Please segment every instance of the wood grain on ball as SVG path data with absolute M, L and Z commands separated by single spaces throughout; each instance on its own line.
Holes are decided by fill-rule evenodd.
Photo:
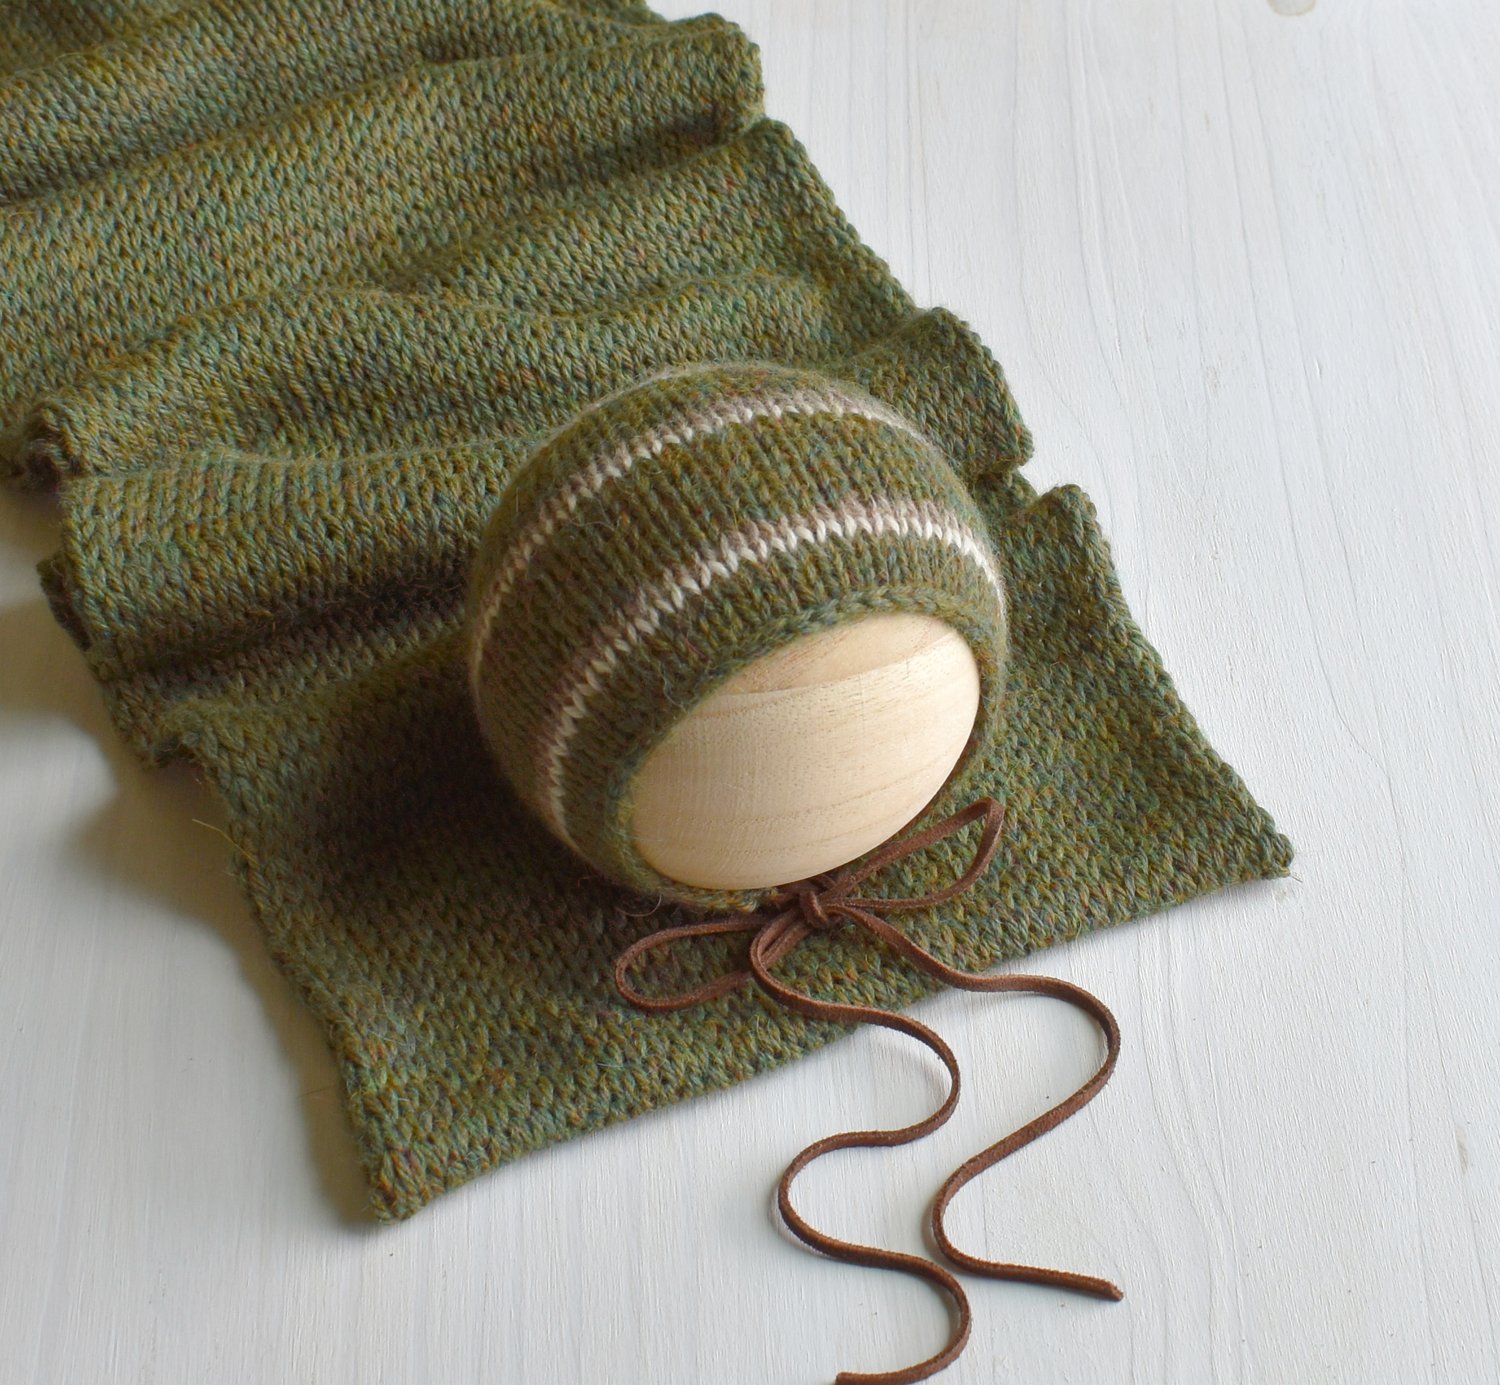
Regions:
M 852 861 L 908 824 L 937 793 L 958 761 L 972 730 L 979 705 L 979 674 L 968 644 L 953 628 L 925 614 L 876 614 L 805 636 L 740 671 L 689 713 L 648 757 L 633 785 L 632 833 L 641 856 L 663 875 L 703 888 L 748 889 L 790 882 Z

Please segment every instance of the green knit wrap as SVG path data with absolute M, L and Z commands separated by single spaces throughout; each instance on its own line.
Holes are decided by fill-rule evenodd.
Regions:
M 681 1015 L 644 1016 L 614 993 L 611 967 L 624 946 L 685 910 L 621 886 L 614 788 L 564 781 L 592 870 L 543 826 L 488 753 L 470 689 L 466 600 L 486 525 L 515 523 L 569 483 L 561 432 L 602 427 L 609 395 L 679 368 L 759 361 L 863 394 L 931 442 L 853 417 L 792 417 L 815 471 L 712 467 L 769 434 L 759 424 L 662 455 L 597 504 L 638 494 L 642 524 L 675 496 L 646 486 L 675 468 L 736 532 L 784 505 L 751 494 L 756 476 L 838 497 L 864 460 L 912 499 L 947 502 L 985 542 L 1007 593 L 1004 714 L 969 752 L 964 785 L 1005 801 L 1007 830 L 991 870 L 959 899 L 902 917 L 916 939 L 972 970 L 1235 883 L 1285 873 L 1291 848 L 1203 737 L 1126 607 L 1090 503 L 1073 487 L 1038 496 L 1020 473 L 1031 445 L 999 365 L 955 315 L 918 307 L 852 230 L 791 133 L 764 117 L 754 46 L 716 17 L 666 25 L 629 0 L 238 0 L 23 0 L 0 9 L 0 460 L 21 482 L 57 490 L 61 538 L 43 581 L 127 741 L 150 763 L 189 756 L 222 799 L 235 859 L 272 956 L 327 1031 L 378 1216 L 405 1217 L 443 1191 L 529 1151 L 789 1062 L 845 1031 L 789 1015 L 748 989 Z M 782 964 L 791 983 L 849 1003 L 904 1007 L 933 986 L 855 937 L 818 934 Z M 663 522 L 619 580 L 606 576 L 567 620 L 604 621 L 710 534 Z M 970 844 L 959 837 L 881 871 L 865 889 L 919 895 L 957 875 Z M 981 650 L 999 622 L 965 564 L 948 564 L 926 585 Z M 658 731 L 588 719 L 569 767 L 625 765 Z M 738 591 L 784 605 L 772 620 L 816 621 L 815 572 L 794 564 Z M 642 987 L 679 990 L 737 963 L 732 952 L 709 946 L 641 967 Z M 902 599 L 918 600 L 925 549 L 869 545 L 859 562 L 900 551 Z M 528 658 L 562 660 L 564 632 L 527 638 Z M 675 644 L 685 698 L 710 677 Z M 765 638 L 756 620 L 728 633 L 734 659 Z M 561 539 L 623 555 L 598 524 Z M 541 582 L 562 549 L 540 551 L 526 578 Z M 610 707 L 644 708 L 621 682 Z M 497 626 L 495 659 L 520 659 Z M 652 389 L 697 389 L 668 373 Z
M 974 749 L 997 735 L 1005 656 L 1004 584 L 981 515 L 947 459 L 912 423 L 862 390 L 821 373 L 758 365 L 725 365 L 665 373 L 593 404 L 544 443 L 510 481 L 483 540 L 470 585 L 470 679 L 482 728 L 514 788 L 550 829 L 603 872 L 637 890 L 712 909 L 755 907 L 767 891 L 716 891 L 689 887 L 654 870 L 633 845 L 629 788 L 644 758 L 691 708 L 735 671 L 799 636 L 872 611 L 905 611 L 938 617 L 965 635 L 980 673 L 980 714 L 942 803 L 962 793 Z

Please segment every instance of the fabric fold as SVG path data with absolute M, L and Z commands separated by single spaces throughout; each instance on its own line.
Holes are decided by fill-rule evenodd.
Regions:
M 168 328 L 179 317 L 291 286 L 386 278 L 415 256 L 594 183 L 679 159 L 733 134 L 760 111 L 760 83 L 753 46 L 724 21 L 705 20 L 643 30 L 626 43 L 416 68 L 293 110 L 284 120 L 246 127 L 128 165 L 89 182 L 0 208 L 0 279 L 10 287 L 7 315 L 36 325 L 16 333 L 0 366 L 0 399 L 27 398 Z
M 71 186 L 131 162 L 253 123 L 260 124 L 321 98 L 401 73 L 412 66 L 551 52 L 629 39 L 631 29 L 660 22 L 635 6 L 621 6 L 614 14 L 564 2 L 496 6 L 481 0 L 440 0 L 415 10 L 369 5 L 354 24 L 346 0 L 286 0 L 257 6 L 186 4 L 88 48 L 65 51 L 53 62 L 0 81 L 0 146 L 8 155 L 0 180 L 0 203 Z M 285 40 L 300 31 L 306 38 L 294 44 Z

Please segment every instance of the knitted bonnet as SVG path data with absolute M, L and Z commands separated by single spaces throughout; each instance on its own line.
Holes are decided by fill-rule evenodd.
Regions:
M 630 852 L 633 768 L 717 679 L 792 637 L 870 609 L 935 613 L 968 641 L 984 684 L 977 732 L 926 820 L 985 794 L 1007 813 L 989 868 L 963 893 L 903 917 L 902 932 L 970 971 L 1287 867 L 1291 848 L 1199 729 L 1127 607 L 1092 504 L 1075 486 L 1038 494 L 1022 474 L 1032 446 L 1000 364 L 955 314 L 918 305 L 853 230 L 792 132 L 765 117 L 755 46 L 722 18 L 665 23 L 633 0 L 73 0 L 0 6 L 0 462 L 19 483 L 56 491 L 60 530 L 42 583 L 125 740 L 147 763 L 189 758 L 222 801 L 233 859 L 271 956 L 327 1034 L 377 1217 L 397 1219 L 506 1160 L 791 1062 L 844 1031 L 787 1013 L 743 988 L 681 1013 L 648 1015 L 620 999 L 614 966 L 643 933 L 700 916 L 709 902 L 668 886 Z M 901 1009 L 936 983 L 831 930 L 810 937 L 778 965 L 777 977 L 824 998 Z M 922 897 L 962 872 L 967 844 L 956 835 L 885 866 L 868 890 Z M 642 959 L 634 980 L 657 993 L 722 973 L 727 944 Z
M 759 892 L 698 890 L 662 875 L 639 856 L 630 831 L 630 784 L 643 759 L 690 708 L 736 671 L 802 634 L 874 611 L 917 611 L 944 620 L 966 637 L 980 674 L 980 715 L 948 788 L 959 794 L 976 747 L 995 735 L 1003 693 L 1005 630 L 1003 581 L 979 512 L 947 459 L 912 423 L 856 386 L 821 373 L 760 364 L 674 369 L 593 404 L 541 445 L 507 486 L 484 538 L 469 588 L 470 680 L 485 736 L 516 790 L 551 830 L 606 874 L 637 890 L 707 907 L 752 907 Z

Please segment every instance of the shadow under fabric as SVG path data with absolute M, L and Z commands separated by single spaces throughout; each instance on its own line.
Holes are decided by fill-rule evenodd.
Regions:
M 42 572 L 51 603 L 102 685 L 119 732 L 149 761 L 190 756 L 224 799 L 240 872 L 275 960 L 327 1029 L 379 1217 L 407 1217 L 442 1192 L 530 1150 L 762 1072 L 847 1032 L 786 1012 L 750 987 L 674 1014 L 641 1014 L 615 993 L 614 962 L 640 935 L 692 917 L 683 905 L 628 892 L 563 848 L 514 796 L 486 751 L 467 686 L 465 584 L 486 522 L 536 444 L 597 399 L 654 372 L 696 362 L 758 361 L 843 379 L 918 426 L 955 468 L 1003 568 L 1011 638 L 1002 716 L 966 783 L 1004 802 L 1008 824 L 991 868 L 960 896 L 909 916 L 902 930 L 956 967 L 973 970 L 1236 883 L 1286 874 L 1291 847 L 1200 733 L 1125 605 L 1089 500 L 1072 486 L 1038 496 L 1019 473 L 1031 446 L 998 364 L 949 312 L 919 309 L 849 226 L 791 134 L 763 116 L 755 48 L 717 17 L 666 24 L 632 3 L 371 0 L 352 21 L 344 0 L 250 0 L 243 5 L 100 2 L 7 7 L 0 24 L 0 450 L 17 483 L 58 488 L 62 541 Z M 902 1009 L 936 985 L 869 943 L 817 933 L 779 967 L 789 985 L 848 1004 Z M 964 873 L 966 846 L 950 838 L 881 871 L 882 894 L 919 895 Z M 642 963 L 637 975 L 659 991 L 689 991 L 725 971 L 735 953 L 707 946 Z

